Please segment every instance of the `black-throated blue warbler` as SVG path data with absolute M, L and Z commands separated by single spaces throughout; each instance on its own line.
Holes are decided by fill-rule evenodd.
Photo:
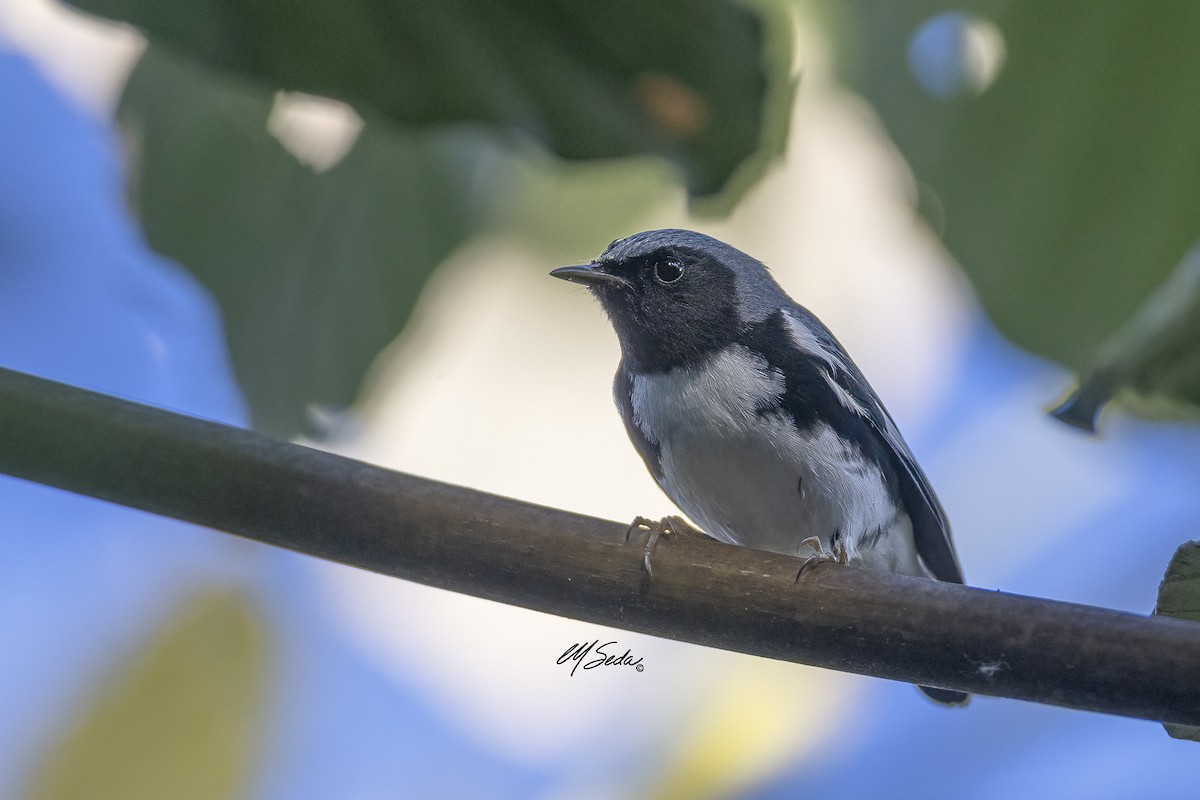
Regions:
M 729 245 L 694 231 L 672 229 L 641 232 L 615 241 L 591 264 L 558 268 L 551 275 L 586 285 L 605 309 L 623 350 L 614 385 L 615 400 L 633 444 L 664 492 L 712 537 L 729 543 L 793 555 L 811 547 L 821 557 L 909 575 L 963 583 L 946 515 L 922 470 L 881 401 L 832 333 L 809 311 L 790 299 L 760 262 Z M 963 704 L 969 696 L 957 691 L 921 687 L 931 698 L 946 704 Z

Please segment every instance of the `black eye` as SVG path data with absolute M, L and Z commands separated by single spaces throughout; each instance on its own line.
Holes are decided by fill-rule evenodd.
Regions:
M 654 277 L 661 284 L 667 285 L 676 282 L 682 277 L 684 270 L 682 263 L 675 259 L 666 259 L 655 263 L 654 268 Z

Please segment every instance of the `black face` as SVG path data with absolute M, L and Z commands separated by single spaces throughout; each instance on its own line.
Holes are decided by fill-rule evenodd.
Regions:
M 624 280 L 586 281 L 607 312 L 619 338 L 627 366 L 638 373 L 664 372 L 675 367 L 699 363 L 734 340 L 739 328 L 732 270 L 704 251 L 680 246 L 666 246 L 617 259 L 605 254 L 592 265 L 592 270 Z

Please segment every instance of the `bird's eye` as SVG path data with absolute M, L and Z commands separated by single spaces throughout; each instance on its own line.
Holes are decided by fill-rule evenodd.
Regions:
M 655 263 L 654 268 L 654 277 L 660 284 L 667 285 L 675 283 L 682 277 L 684 270 L 682 263 L 675 259 L 667 259 Z

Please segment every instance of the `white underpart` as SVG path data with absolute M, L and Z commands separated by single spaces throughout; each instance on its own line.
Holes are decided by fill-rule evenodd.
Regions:
M 633 424 L 660 447 L 663 490 L 713 537 L 730 543 L 789 554 L 798 554 L 801 541 L 815 535 L 828 550 L 834 531 L 842 531 L 839 541 L 851 558 L 879 568 L 926 576 L 917 559 L 907 515 L 895 512 L 880 471 L 822 422 L 801 433 L 784 414 L 758 414 L 756 409 L 774 400 L 784 389 L 784 377 L 759 356 L 736 344 L 716 355 L 705 368 L 634 377 L 632 385 Z M 874 544 L 870 541 L 879 529 L 885 531 Z

